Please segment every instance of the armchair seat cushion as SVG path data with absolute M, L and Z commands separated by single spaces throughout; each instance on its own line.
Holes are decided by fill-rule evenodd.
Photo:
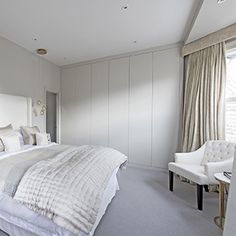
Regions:
M 171 171 L 194 182 L 200 185 L 208 185 L 209 183 L 207 175 L 206 176 L 204 166 L 200 165 L 181 164 L 173 162 L 170 162 L 168 165 L 170 171 Z

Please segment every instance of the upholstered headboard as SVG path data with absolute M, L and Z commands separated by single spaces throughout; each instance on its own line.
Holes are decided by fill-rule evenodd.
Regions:
M 14 129 L 16 129 L 23 125 L 28 125 L 28 126 L 32 125 L 32 99 L 28 97 L 10 95 L 4 94 L 0 94 L 0 126 L 5 126 L 9 124 L 12 124 Z

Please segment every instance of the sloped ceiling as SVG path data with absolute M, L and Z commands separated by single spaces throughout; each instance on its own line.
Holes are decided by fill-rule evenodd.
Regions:
M 236 22 L 236 1 L 234 0 L 227 0 L 219 4 L 218 5 L 217 0 L 205 0 L 202 5 L 194 23 L 190 33 L 185 43 L 189 43 L 195 40 L 217 31 Z
M 59 66 L 88 60 L 113 55 L 155 47 L 174 43 L 182 41 L 196 6 L 199 0 L 127 0 L 24 0 L 0 0 L 0 35 L 33 52 L 38 48 L 45 48 L 49 51 L 45 57 Z M 121 9 L 127 6 L 127 9 Z

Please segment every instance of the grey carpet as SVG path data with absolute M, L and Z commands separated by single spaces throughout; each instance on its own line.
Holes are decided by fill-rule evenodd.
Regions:
M 218 205 L 218 195 L 215 193 L 204 193 L 204 212 L 196 211 L 195 194 L 195 187 L 185 183 L 181 183 L 176 179 L 174 193 L 168 192 L 168 176 L 166 171 L 162 170 L 157 171 L 131 167 L 128 167 L 126 171 L 122 171 L 119 175 L 120 190 L 108 208 L 106 213 L 95 232 L 95 236 L 220 236 L 222 233 L 213 222 L 213 217 L 217 215 Z

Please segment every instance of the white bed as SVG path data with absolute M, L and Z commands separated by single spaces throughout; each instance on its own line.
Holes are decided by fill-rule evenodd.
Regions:
M 31 236 L 35 235 L 44 236 L 75 236 L 74 234 L 60 227 L 48 218 L 38 214 L 29 209 L 12 198 L 0 192 L 0 229 L 12 236 Z M 30 98 L 0 94 L 0 103 L 1 107 L 0 112 L 0 126 L 8 125 L 10 123 L 13 125 L 14 129 L 18 129 L 21 125 L 25 125 L 29 126 L 32 125 L 32 102 Z M 103 195 L 102 202 L 100 206 L 96 221 L 91 232 L 88 235 L 82 232 L 77 236 L 88 236 L 93 234 L 97 227 L 109 204 L 119 188 L 117 177 L 118 167 L 113 173 L 110 179 Z M 40 146 L 35 146 L 25 145 L 20 152 L 8 154 L 3 152 L 0 153 L 0 161 L 5 158 L 11 158 L 11 156 L 20 153 L 27 152 L 31 150 L 41 148 Z M 55 145 L 54 143 L 49 145 Z
M 52 236 L 56 235 L 61 236 L 76 236 L 58 226 L 49 219 L 34 212 L 21 204 L 20 204 L 10 197 L 0 192 L 0 228 L 7 233 L 12 236 L 20 236 L 18 235 L 31 236 L 35 235 L 44 236 Z M 119 187 L 116 175 L 118 171 L 118 167 L 113 173 L 110 179 L 107 187 L 103 196 L 102 204 L 101 204 L 97 218 L 92 230 L 89 235 L 92 235 L 97 227 L 108 206 L 115 195 Z M 20 152 L 8 154 L 0 153 L 0 160 L 4 158 L 9 158 L 13 155 L 19 153 L 26 152 L 35 149 L 42 148 L 35 146 L 25 145 Z M 88 234 L 82 233 L 78 236 L 88 236 Z M 51 146 L 56 144 L 50 144 Z

